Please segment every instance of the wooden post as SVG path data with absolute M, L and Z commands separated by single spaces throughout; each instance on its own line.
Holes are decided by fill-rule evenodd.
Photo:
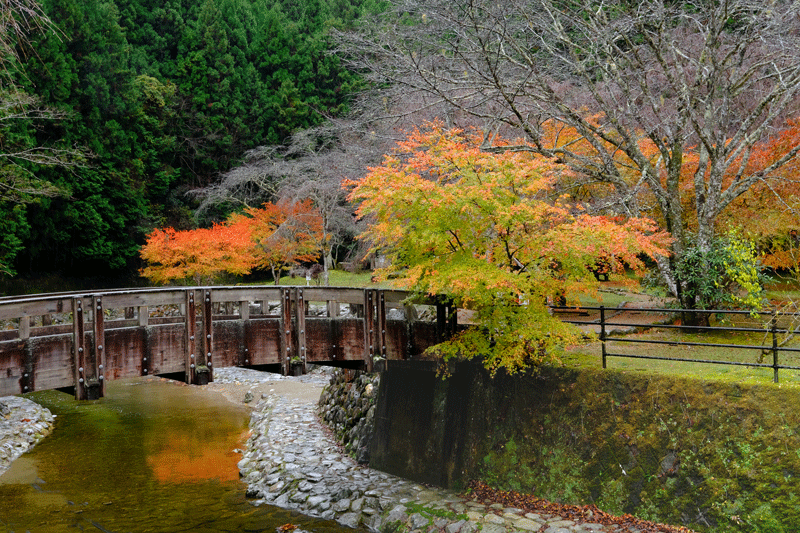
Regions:
M 375 325 L 374 292 L 372 289 L 364 289 L 364 340 L 365 344 L 364 348 L 364 365 L 367 372 L 373 372 L 373 357 L 375 350 L 376 341 L 375 330 Z
M 203 364 L 199 368 L 198 384 L 203 385 L 213 381 L 213 364 L 212 357 L 213 335 L 213 310 L 211 294 L 211 289 L 205 289 L 203 301 L 204 305 L 203 310 L 203 343 L 202 341 L 203 350 L 198 362 L 198 364 Z
M 29 316 L 23 316 L 19 318 L 18 336 L 22 340 L 26 340 L 30 338 L 31 321 Z
M 239 301 L 239 311 L 240 319 L 242 322 L 242 341 L 235 366 L 242 366 L 249 363 L 249 358 L 248 354 L 247 341 L 249 337 L 250 323 L 250 301 Z
M 340 312 L 340 306 L 338 301 L 333 300 L 329 300 L 327 303 L 327 314 L 329 318 L 335 318 L 339 316 Z
M 376 312 L 375 322 L 376 334 L 376 341 L 377 343 L 375 351 L 379 356 L 385 360 L 387 356 L 386 339 L 386 316 L 385 295 L 383 290 L 375 290 Z
M 446 339 L 447 319 L 447 310 L 445 304 L 441 302 L 436 302 L 436 326 L 437 342 L 442 342 Z
M 35 357 L 33 345 L 30 341 L 26 341 L 24 348 L 24 368 L 22 377 L 20 380 L 20 391 L 22 394 L 35 391 Z
M 186 383 L 192 384 L 196 383 L 196 362 L 197 358 L 195 353 L 197 345 L 196 340 L 196 314 L 195 291 L 191 289 L 187 289 L 185 295 L 184 313 L 185 317 L 185 369 Z
M 297 289 L 296 308 L 296 314 L 298 338 L 298 353 L 300 360 L 300 367 L 303 375 L 307 373 L 306 362 L 306 302 L 305 302 L 303 289 Z
M 101 296 L 93 296 L 91 300 L 92 310 L 90 315 L 93 319 L 93 345 L 90 351 L 86 345 L 84 320 L 85 314 L 83 298 L 79 297 L 73 299 L 73 355 L 75 363 L 75 386 L 76 400 L 93 400 L 104 396 L 105 388 L 105 353 L 104 316 Z
M 86 362 L 86 352 L 84 322 L 84 315 L 83 302 L 82 298 L 78 297 L 72 299 L 73 317 L 73 366 L 75 374 L 75 396 L 77 400 L 86 399 L 84 370 Z
M 281 310 L 281 325 L 282 337 L 281 349 L 282 353 L 280 358 L 281 364 L 281 369 L 284 376 L 289 374 L 291 365 L 290 361 L 293 354 L 292 317 L 292 290 L 287 288 L 282 289 Z
M 601 345 L 602 367 L 604 370 L 607 366 L 606 343 L 605 311 L 605 307 L 600 305 L 600 337 Z
M 94 359 L 91 366 L 93 375 L 87 378 L 87 391 L 89 399 L 96 399 L 104 396 L 105 390 L 105 384 L 104 373 L 107 347 L 105 345 L 104 316 L 104 310 L 101 296 L 93 296 L 92 301 L 94 315 L 93 328 L 94 347 L 93 351 Z
M 777 309 L 773 313 L 771 320 L 772 347 L 773 357 L 773 380 L 775 384 L 779 382 L 778 370 L 779 372 L 778 363 L 778 352 L 777 327 Z

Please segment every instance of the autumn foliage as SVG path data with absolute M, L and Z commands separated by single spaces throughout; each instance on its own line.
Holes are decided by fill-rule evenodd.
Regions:
M 433 125 L 413 133 L 363 179 L 352 183 L 351 201 L 359 202 L 358 214 L 372 223 L 363 237 L 391 258 L 391 266 L 382 273 L 406 288 L 426 294 L 441 294 L 451 297 L 459 306 L 475 309 L 478 325 L 439 348 L 443 357 L 483 355 L 489 369 L 507 368 L 511 373 L 552 355 L 552 345 L 576 338 L 574 330 L 549 315 L 545 302 L 565 293 L 592 292 L 598 287 L 591 269 L 598 260 L 607 261 L 613 272 L 622 272 L 623 268 L 643 269 L 642 255 L 667 254 L 668 237 L 649 220 L 591 216 L 551 195 L 557 173 L 564 169 L 552 161 L 523 151 L 482 150 L 480 135 Z
M 172 228 L 157 229 L 148 235 L 146 243 L 140 250 L 140 256 L 148 265 L 141 270 L 141 275 L 158 284 L 174 281 L 189 281 L 197 284 L 210 282 L 224 274 L 237 275 L 249 274 L 254 268 L 270 268 L 274 275 L 279 276 L 282 269 L 288 265 L 304 261 L 314 261 L 318 256 L 322 242 L 321 219 L 310 201 L 292 203 L 266 204 L 261 208 L 247 208 L 244 213 L 231 215 L 225 223 L 215 224 L 210 228 L 179 231 Z

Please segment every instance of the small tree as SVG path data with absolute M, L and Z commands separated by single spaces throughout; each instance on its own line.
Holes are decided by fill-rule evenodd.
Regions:
M 245 228 L 251 239 L 253 266 L 257 268 L 270 268 L 276 285 L 278 285 L 282 272 L 288 265 L 318 260 L 324 238 L 322 218 L 309 199 L 299 202 L 282 202 L 277 204 L 267 203 L 261 209 L 247 208 L 242 215 L 233 215 L 229 220 L 233 226 Z
M 216 224 L 212 227 L 177 232 L 174 228 L 157 229 L 148 235 L 146 243 L 140 250 L 140 257 L 149 264 L 140 271 L 141 275 L 155 283 L 165 283 L 175 280 L 191 281 L 196 284 L 209 283 L 222 274 L 226 273 L 241 275 L 249 273 L 253 265 L 252 243 L 250 235 L 242 226 L 223 224 Z
M 352 183 L 351 201 L 359 202 L 358 214 L 371 222 L 364 237 L 390 256 L 392 264 L 382 272 L 384 277 L 393 276 L 401 286 L 429 295 L 443 294 L 453 299 L 458 306 L 475 309 L 477 325 L 439 347 L 440 354 L 445 358 L 482 356 L 492 372 L 502 367 L 511 373 L 553 357 L 553 346 L 576 339 L 577 332 L 550 315 L 546 304 L 549 297 L 575 291 L 593 292 L 598 285 L 590 269 L 598 259 L 605 258 L 614 272 L 621 272 L 624 267 L 643 268 L 640 256 L 666 253 L 667 235 L 656 231 L 653 223 L 643 219 L 620 219 L 585 215 L 572 205 L 547 201 L 554 180 L 553 173 L 562 170 L 555 162 L 526 152 L 499 151 L 494 153 L 480 149 L 482 135 L 434 126 L 413 133 L 363 179 Z

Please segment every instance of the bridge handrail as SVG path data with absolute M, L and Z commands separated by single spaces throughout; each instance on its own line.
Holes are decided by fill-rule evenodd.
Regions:
M 169 305 L 179 305 L 183 303 L 187 291 L 210 290 L 212 303 L 280 301 L 282 292 L 286 288 L 302 289 L 308 302 L 337 302 L 351 304 L 362 304 L 364 289 L 355 287 L 327 287 L 255 285 L 252 286 L 198 286 L 130 288 L 88 291 L 81 291 L 0 297 L 0 320 L 12 320 L 21 318 L 64 313 L 71 313 L 72 300 L 79 299 L 86 301 L 99 297 L 103 298 L 105 309 Z M 402 307 L 412 293 L 406 291 L 386 289 L 381 291 L 384 296 L 387 307 L 394 308 Z

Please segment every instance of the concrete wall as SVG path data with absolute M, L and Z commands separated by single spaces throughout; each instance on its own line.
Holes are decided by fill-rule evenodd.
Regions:
M 544 369 L 536 375 L 490 377 L 481 367 L 466 363 L 458 365 L 446 381 L 437 377 L 433 368 L 393 361 L 381 377 L 369 466 L 421 482 L 459 489 L 474 478 L 506 490 L 515 490 L 566 503 L 594 503 L 605 511 L 691 527 L 699 531 L 795 531 L 800 523 L 800 394 L 796 387 L 713 382 L 605 370 Z

